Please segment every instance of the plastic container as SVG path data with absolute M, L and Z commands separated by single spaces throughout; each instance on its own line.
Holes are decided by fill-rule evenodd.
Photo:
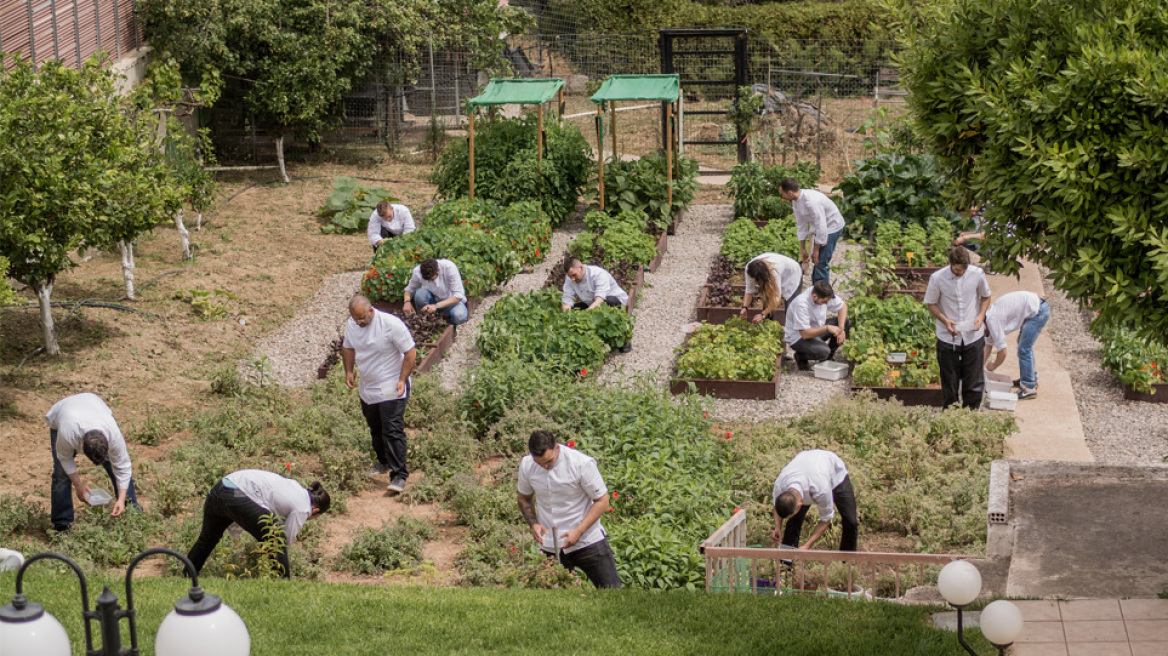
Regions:
M 892 352 L 887 355 L 886 360 L 889 364 L 901 364 L 907 362 L 907 354 L 902 352 Z
M 111 495 L 107 492 L 101 489 L 91 489 L 86 498 L 87 502 L 92 506 L 103 506 L 109 503 L 112 499 Z
M 1007 394 L 1011 393 L 1013 389 L 1012 382 L 1004 382 L 988 379 L 985 380 L 985 390 L 988 392 L 997 392 Z
M 843 379 L 848 376 L 848 365 L 844 363 L 829 361 L 824 361 L 813 366 L 813 371 L 816 378 L 833 381 Z
M 701 327 L 702 323 L 700 322 L 693 322 L 682 325 L 682 329 L 683 333 L 688 334 L 694 333 L 697 329 Z
M 1018 398 L 1017 394 L 1006 392 L 991 391 L 987 393 L 988 405 L 990 409 L 998 410 L 1015 411 Z

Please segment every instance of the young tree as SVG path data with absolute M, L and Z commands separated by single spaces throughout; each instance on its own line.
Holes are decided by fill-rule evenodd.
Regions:
M 133 120 L 116 89 L 113 75 L 94 57 L 77 70 L 66 68 L 56 61 L 43 62 L 36 72 L 28 61 L 13 58 L 11 70 L 0 70 L 0 180 L 4 181 L 0 201 L 0 252 L 9 259 L 12 276 L 30 285 L 38 296 L 46 353 L 59 354 L 51 310 L 51 294 L 57 275 L 76 266 L 69 252 L 88 247 L 109 247 L 121 241 L 131 243 L 138 234 L 168 217 L 174 198 L 164 164 L 150 155 L 152 129 Z M 0 57 L 0 69 L 7 68 L 7 57 Z
M 1100 323 L 1129 325 L 1162 342 L 1168 334 L 1168 75 L 1168 29 L 1162 0 L 944 0 L 939 3 L 907 3 L 903 13 L 907 33 L 902 72 L 921 137 L 950 172 L 963 204 L 990 203 L 985 218 L 995 268 L 1014 272 L 1021 256 L 1047 267 L 1056 286 L 1098 311 Z

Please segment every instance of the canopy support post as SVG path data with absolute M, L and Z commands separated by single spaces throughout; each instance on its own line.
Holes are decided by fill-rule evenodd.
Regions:
M 469 145 L 469 197 L 472 201 L 474 198 L 475 167 L 474 146 L 474 125 L 475 111 L 473 107 L 469 111 L 468 133 Z
M 666 133 L 666 171 L 669 214 L 672 215 L 673 209 L 673 140 L 672 131 L 673 103 L 670 103 L 667 110 Z
M 595 123 L 597 135 L 597 151 L 599 175 L 598 183 L 599 197 L 599 206 L 601 211 L 605 210 L 604 170 L 603 145 L 604 130 L 603 123 L 603 102 L 598 107 L 595 119 Z

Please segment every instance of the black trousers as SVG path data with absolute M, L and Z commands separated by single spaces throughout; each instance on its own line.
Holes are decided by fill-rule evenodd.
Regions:
M 188 556 L 197 571 L 201 571 L 207 559 L 222 538 L 223 534 L 232 523 L 237 524 L 261 543 L 264 539 L 264 529 L 261 519 L 273 513 L 259 505 L 240 490 L 227 487 L 220 480 L 212 488 L 206 497 L 201 532 Z M 290 578 L 287 544 L 276 557 L 285 578 Z M 277 527 L 280 534 L 284 534 L 283 520 L 278 518 Z
M 947 408 L 958 403 L 959 399 L 963 407 L 975 410 L 979 408 L 982 402 L 984 391 L 984 346 L 985 342 L 984 337 L 971 344 L 963 345 L 955 345 L 937 340 L 937 353 L 943 396 L 943 405 Z
M 832 358 L 839 346 L 837 337 L 828 333 L 826 337 L 816 337 L 808 339 L 801 339 L 791 345 L 797 365 L 801 370 L 805 370 L 811 361 L 822 361 Z M 838 326 L 838 318 L 834 317 L 826 321 L 826 325 Z M 845 333 L 850 333 L 852 325 L 849 317 L 845 325 Z
M 383 226 L 380 230 L 380 237 L 383 239 L 389 239 L 396 236 Z M 375 245 L 372 247 L 375 254 L 378 249 L 380 245 Z
M 407 466 L 407 439 L 404 430 L 404 415 L 407 399 L 395 399 L 371 405 L 361 401 L 361 409 L 370 431 L 372 445 L 378 462 L 390 468 L 391 480 L 408 478 L 409 474 Z
M 605 297 L 605 304 L 614 307 L 621 307 L 623 304 L 618 297 L 612 296 Z M 581 310 L 588 309 L 592 302 L 588 302 L 578 301 L 573 307 L 573 309 Z
M 623 584 L 616 569 L 614 555 L 606 538 L 586 547 L 570 553 L 561 553 L 561 565 L 570 570 L 581 569 L 596 588 L 622 588 Z M 543 552 L 550 558 L 555 558 L 553 553 Z
M 858 535 L 858 516 L 854 490 L 849 477 L 845 476 L 844 480 L 832 490 L 833 503 L 837 515 L 841 518 L 842 534 L 839 547 L 840 551 L 856 551 Z M 787 519 L 783 534 L 782 544 L 798 548 L 803 524 L 806 514 L 811 506 L 805 503 L 794 515 Z

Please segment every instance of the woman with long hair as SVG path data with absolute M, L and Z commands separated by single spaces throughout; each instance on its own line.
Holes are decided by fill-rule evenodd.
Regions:
M 745 293 L 740 316 L 746 317 L 756 298 L 761 297 L 763 301 L 762 313 L 752 320 L 757 323 L 765 316 L 770 316 L 778 309 L 780 298 L 784 303 L 784 308 L 803 288 L 803 273 L 801 265 L 791 258 L 780 254 L 767 252 L 753 258 L 745 267 Z

